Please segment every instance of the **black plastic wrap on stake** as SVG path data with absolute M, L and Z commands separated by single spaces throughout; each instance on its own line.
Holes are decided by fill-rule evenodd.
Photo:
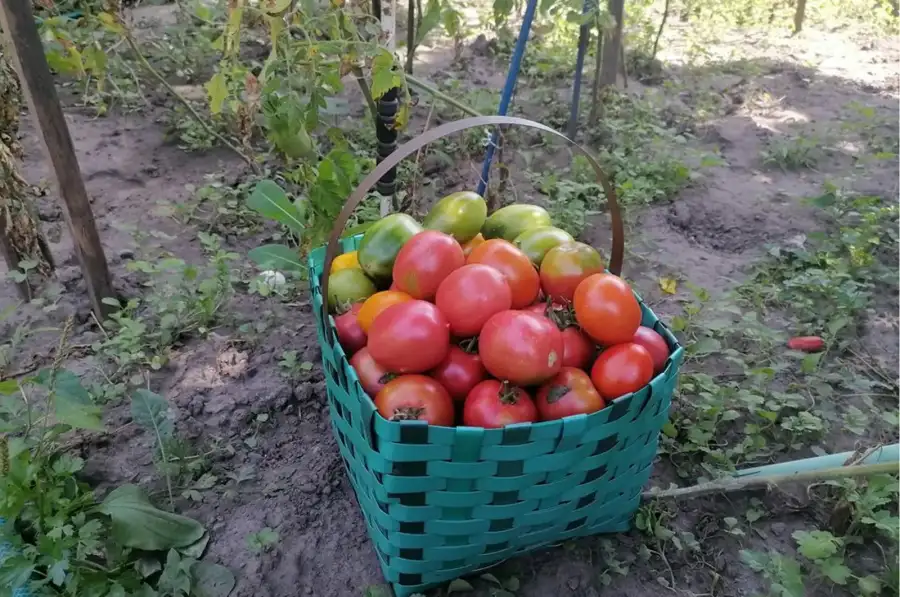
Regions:
M 396 119 L 399 108 L 399 88 L 392 88 L 379 99 L 377 105 L 378 117 L 376 121 L 377 155 L 377 162 L 379 163 L 389 156 L 397 147 L 398 134 L 395 127 Z M 393 197 L 396 190 L 396 168 L 392 168 L 380 179 L 376 186 L 376 190 L 382 195 Z

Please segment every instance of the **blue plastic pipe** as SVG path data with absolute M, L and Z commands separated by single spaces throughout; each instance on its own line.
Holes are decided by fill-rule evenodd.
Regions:
M 505 84 L 503 89 L 499 106 L 498 115 L 506 115 L 511 101 L 521 64 L 537 5 L 537 0 L 528 0 L 519 35 L 514 50 Z M 483 164 L 481 177 L 477 189 L 479 195 L 484 196 L 485 194 L 491 166 L 499 135 L 496 130 L 491 137 Z
M 574 138 L 577 128 L 580 97 L 582 78 L 582 74 L 587 48 L 590 38 L 590 28 L 588 22 L 583 22 L 580 27 L 575 70 L 575 76 L 573 86 L 573 91 L 570 109 L 570 115 L 567 130 L 567 134 L 570 138 Z M 583 7 L 583 15 L 587 15 L 594 8 L 594 2 L 591 0 L 584 0 Z
M 818 470 L 842 467 L 848 460 L 854 456 L 854 452 L 843 453 L 827 455 L 752 468 L 735 472 L 734 477 L 741 477 L 779 475 L 786 475 Z M 857 464 L 874 464 L 894 462 L 900 463 L 900 443 L 879 447 Z

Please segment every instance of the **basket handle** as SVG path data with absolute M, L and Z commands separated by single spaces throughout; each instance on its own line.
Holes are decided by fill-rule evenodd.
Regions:
M 328 280 L 332 262 L 337 255 L 340 237 L 349 218 L 368 193 L 381 178 L 401 161 L 431 142 L 468 129 L 490 125 L 516 125 L 534 129 L 551 134 L 566 141 L 580 154 L 585 157 L 593 169 L 606 195 L 612 222 L 612 247 L 608 270 L 615 275 L 621 275 L 624 247 L 624 227 L 615 191 L 596 159 L 583 147 L 573 141 L 563 134 L 547 126 L 527 119 L 517 117 L 495 115 L 468 118 L 446 123 L 429 130 L 399 146 L 364 178 L 347 200 L 335 223 L 327 244 L 321 280 L 321 286 L 323 298 L 323 321 L 327 321 L 327 304 Z

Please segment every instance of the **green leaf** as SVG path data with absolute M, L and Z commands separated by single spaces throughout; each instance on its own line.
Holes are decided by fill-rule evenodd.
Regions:
M 868 576 L 859 578 L 858 581 L 860 591 L 863 595 L 868 597 L 880 594 L 882 589 L 882 584 L 879 578 L 869 574 Z
M 676 426 L 670 422 L 666 422 L 662 427 L 662 431 L 667 437 L 674 438 L 678 437 L 678 432 Z
M 801 371 L 806 374 L 811 374 L 815 372 L 822 357 L 824 353 L 815 353 L 807 355 L 802 359 L 801 364 Z
M 199 540 L 206 530 L 199 522 L 189 518 L 160 510 L 152 505 L 141 488 L 134 485 L 124 485 L 112 491 L 97 508 L 98 511 L 109 516 L 112 524 L 112 535 L 125 546 L 150 551 L 159 551 L 188 546 Z
M 689 353 L 700 356 L 717 352 L 721 350 L 721 344 L 718 339 L 706 337 L 708 338 L 703 338 L 692 344 L 687 348 Z
M 374 99 L 378 99 L 383 96 L 386 92 L 395 87 L 399 87 L 401 82 L 400 77 L 393 71 L 394 59 L 392 53 L 382 48 L 374 58 L 372 64 L 372 74 L 371 93 Z
M 178 550 L 183 556 L 195 559 L 200 559 L 205 551 L 210 539 L 209 531 L 206 531 L 198 540 L 186 546 L 179 548 Z
M 7 379 L 9 380 L 0 381 L 0 395 L 12 395 L 18 393 L 19 389 L 19 382 L 15 379 Z
M 455 579 L 449 583 L 446 593 L 449 595 L 453 593 L 470 592 L 474 590 L 472 585 L 464 579 Z
M 792 535 L 798 546 L 798 552 L 803 556 L 812 560 L 819 560 L 828 558 L 832 556 L 837 552 L 840 545 L 840 540 L 828 531 L 815 530 L 813 531 L 796 531 Z
M 849 579 L 853 576 L 852 572 L 843 562 L 842 557 L 834 557 L 820 564 L 820 569 L 833 583 L 840 585 L 846 585 Z
M 421 20 L 415 33 L 415 46 L 419 46 L 430 33 L 439 26 L 441 22 L 442 10 L 439 0 L 429 0 Z
M 149 390 L 139 389 L 134 392 L 131 401 L 131 412 L 134 422 L 142 428 L 155 433 L 159 442 L 163 442 L 171 438 L 174 432 L 174 422 L 170 413 L 168 402 L 161 396 Z
M 209 102 L 210 112 L 214 115 L 221 113 L 226 98 L 228 94 L 227 82 L 223 73 L 217 72 L 205 85 Z
M 393 591 L 386 585 L 370 585 L 365 589 L 363 597 L 393 597 Z
M 76 428 L 96 430 L 103 430 L 100 407 L 94 405 L 89 393 L 82 385 L 77 376 L 67 370 L 58 370 L 55 376 L 53 396 L 56 417 L 59 422 Z M 44 385 L 49 382 L 50 370 L 42 370 L 36 378 L 37 383 Z
M 303 271 L 305 268 L 297 251 L 286 246 L 277 244 L 268 244 L 253 249 L 248 252 L 248 258 L 262 268 L 286 271 Z
M 287 227 L 298 236 L 302 234 L 306 227 L 302 221 L 302 217 L 296 206 L 292 203 L 283 189 L 276 182 L 269 180 L 262 180 L 256 184 L 253 191 L 247 201 L 247 206 L 261 215 L 270 218 Z
M 192 584 L 192 595 L 196 597 L 227 597 L 235 587 L 236 581 L 232 572 L 224 566 L 210 562 L 198 561 L 191 566 Z

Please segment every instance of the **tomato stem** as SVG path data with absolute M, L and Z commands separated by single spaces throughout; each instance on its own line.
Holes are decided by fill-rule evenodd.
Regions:
M 424 408 L 410 407 L 402 407 L 395 410 L 390 420 L 392 421 L 415 420 L 419 420 L 426 410 Z
M 514 405 L 518 403 L 518 388 L 510 383 L 507 379 L 501 382 L 501 387 L 499 391 L 499 399 L 503 404 Z
M 478 338 L 479 337 L 476 336 L 460 341 L 459 346 L 462 350 L 468 354 L 477 354 L 478 350 Z

